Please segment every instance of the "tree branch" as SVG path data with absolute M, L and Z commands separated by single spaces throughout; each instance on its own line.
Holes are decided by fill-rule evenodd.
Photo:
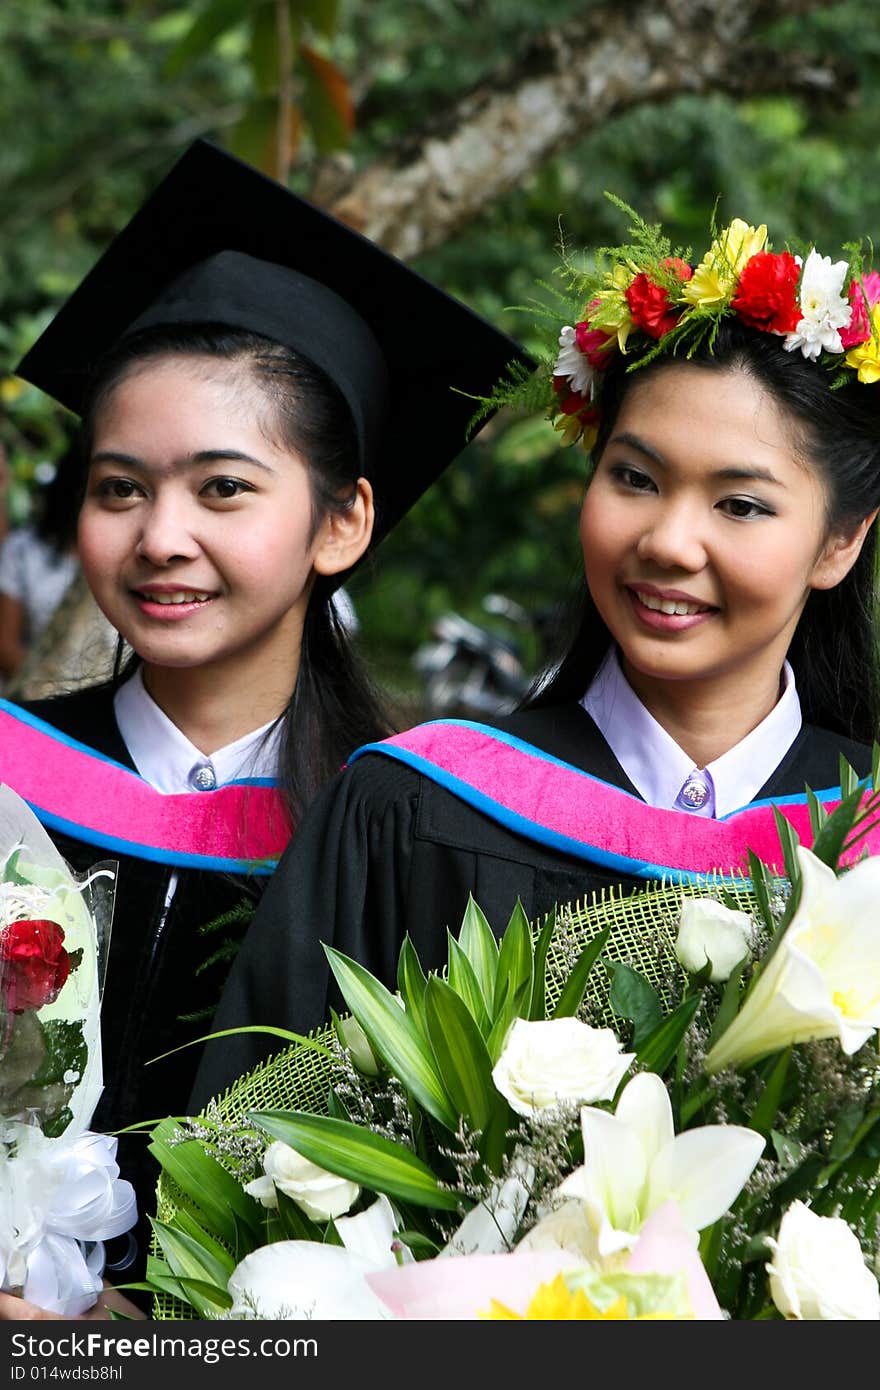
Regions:
M 526 47 L 515 62 L 450 107 L 384 157 L 355 175 L 329 164 L 318 175 L 312 195 L 342 219 L 406 260 L 437 246 L 554 155 L 610 119 L 641 103 L 666 101 L 685 93 L 723 92 L 738 97 L 770 92 L 794 92 L 843 104 L 853 99 L 853 77 L 838 64 L 760 45 L 760 30 L 770 22 L 830 6 L 831 0 L 614 0 L 560 26 L 548 30 Z

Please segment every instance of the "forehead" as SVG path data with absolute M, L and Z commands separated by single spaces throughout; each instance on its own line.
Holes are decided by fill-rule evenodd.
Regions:
M 734 369 L 706 369 L 685 363 L 665 366 L 632 383 L 622 403 L 610 436 L 611 440 L 623 433 L 636 434 L 662 454 L 710 467 L 739 466 L 750 463 L 775 469 L 793 481 L 795 475 L 820 483 L 817 472 L 804 458 L 802 435 L 798 422 L 747 372 Z
M 227 427 L 264 429 L 269 409 L 265 393 L 261 390 L 256 374 L 246 361 L 233 361 L 201 355 L 176 354 L 152 358 L 132 364 L 99 398 L 93 416 L 93 432 L 96 437 L 110 431 L 127 430 L 177 422 L 182 427 Z

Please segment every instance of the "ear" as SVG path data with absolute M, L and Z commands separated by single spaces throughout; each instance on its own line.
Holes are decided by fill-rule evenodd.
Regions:
M 313 545 L 313 569 L 318 575 L 329 575 L 340 573 L 355 564 L 365 552 L 371 540 L 375 518 L 372 486 L 365 478 L 359 478 L 356 485 L 356 495 L 352 505 L 341 512 L 328 512 L 322 521 Z
M 851 531 L 834 535 L 830 538 L 816 563 L 811 580 L 811 587 L 817 589 L 830 589 L 837 586 L 847 575 L 857 560 L 869 529 L 876 518 L 880 509 L 875 509 Z

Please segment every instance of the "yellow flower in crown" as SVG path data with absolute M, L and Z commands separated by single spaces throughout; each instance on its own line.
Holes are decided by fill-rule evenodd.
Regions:
M 737 218 L 716 238 L 689 281 L 684 284 L 682 292 L 684 300 L 695 306 L 724 304 L 732 297 L 740 273 L 750 259 L 765 248 L 767 237 L 767 228 L 765 224 L 755 228 Z
M 845 358 L 847 365 L 857 370 L 859 381 L 864 384 L 873 384 L 880 381 L 880 301 L 873 306 L 870 319 L 871 335 L 866 341 L 848 351 Z
M 639 269 L 631 264 L 618 263 L 606 277 L 607 288 L 600 291 L 588 307 L 584 317 L 592 329 L 602 331 L 610 337 L 616 336 L 621 353 L 626 353 L 626 340 L 635 325 L 625 295 Z

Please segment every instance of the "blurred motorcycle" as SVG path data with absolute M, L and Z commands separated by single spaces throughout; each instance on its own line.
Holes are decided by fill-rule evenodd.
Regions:
M 477 624 L 455 612 L 442 613 L 433 623 L 431 639 L 419 647 L 413 655 L 413 663 L 422 680 L 424 717 L 459 717 L 475 719 L 507 713 L 514 709 L 529 688 L 532 673 L 527 664 L 526 648 L 540 638 L 548 616 L 542 610 L 534 617 L 519 604 L 503 595 L 490 593 L 482 601 L 482 608 L 494 618 L 504 619 L 514 631 L 510 634 Z

